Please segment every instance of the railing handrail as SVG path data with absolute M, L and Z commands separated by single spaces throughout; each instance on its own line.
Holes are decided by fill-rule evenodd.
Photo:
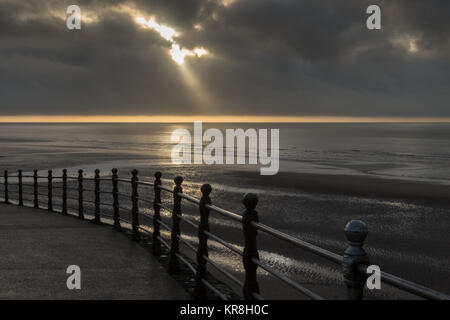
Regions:
M 450 296 L 445 294 L 421 285 L 399 277 L 383 271 L 381 271 L 381 279 L 385 282 L 390 284 L 400 289 L 402 289 L 408 292 L 427 299 L 444 300 L 449 300 Z M 363 273 L 367 273 L 368 266 L 362 264 L 358 266 L 358 270 Z
M 285 241 L 293 245 L 308 251 L 314 254 L 322 257 L 332 262 L 340 264 L 343 263 L 343 256 L 317 246 L 258 222 L 252 222 L 251 224 L 256 228 L 268 234 Z M 429 299 L 444 300 L 449 300 L 450 296 L 419 284 L 410 281 L 383 271 L 381 273 L 381 280 L 398 288 L 421 297 Z M 208 208 L 224 216 L 239 222 L 242 222 L 242 215 L 213 205 L 207 205 Z M 200 200 L 194 197 L 182 193 L 178 193 L 179 196 L 191 202 L 196 204 L 200 203 Z M 367 265 L 359 265 L 358 270 L 364 274 L 366 274 Z M 162 190 L 169 192 L 173 194 L 173 190 L 163 186 L 157 186 Z
M 34 175 L 24 175 L 20 169 L 17 175 L 9 175 L 6 169 L 2 175 L 5 195 L 5 202 L 8 203 L 8 193 L 19 194 L 19 205 L 24 206 L 22 194 L 33 195 L 35 208 L 39 208 L 38 196 L 48 196 L 48 210 L 53 211 L 53 189 L 63 189 L 63 213 L 67 215 L 66 200 L 79 200 L 79 218 L 84 219 L 84 210 L 83 203 L 93 204 L 95 208 L 95 217 L 93 222 L 100 223 L 100 206 L 111 206 L 114 210 L 114 226 L 115 230 L 121 230 L 120 221 L 131 223 L 133 240 L 140 241 L 139 230 L 149 232 L 140 227 L 138 216 L 143 216 L 147 218 L 153 217 L 139 212 L 139 202 L 153 203 L 155 214 L 153 215 L 154 241 L 167 246 L 166 242 L 162 240 L 159 234 L 159 226 L 161 225 L 172 233 L 172 238 L 169 268 L 173 272 L 178 271 L 178 261 L 182 262 L 197 275 L 197 287 L 205 286 L 223 298 L 226 297 L 221 292 L 205 279 L 203 268 L 208 262 L 228 278 L 237 284 L 242 283 L 237 278 L 221 267 L 208 257 L 205 237 L 209 237 L 241 256 L 256 267 L 260 267 L 298 291 L 313 299 L 323 299 L 320 296 L 260 261 L 257 255 L 251 255 L 237 248 L 232 244 L 210 232 L 208 225 L 209 212 L 212 211 L 232 220 L 243 224 L 246 238 L 246 245 L 250 251 L 257 249 L 248 243 L 256 233 L 252 236 L 246 231 L 245 226 L 258 230 L 330 261 L 344 266 L 344 274 L 350 296 L 354 298 L 362 298 L 362 288 L 355 287 L 355 283 L 359 281 L 359 287 L 364 277 L 358 276 L 354 272 L 366 275 L 369 266 L 367 256 L 362 247 L 367 231 L 364 223 L 359 221 L 352 221 L 346 227 L 346 233 L 349 243 L 349 248 L 344 256 L 335 253 L 295 237 L 259 222 L 255 208 L 257 203 L 257 196 L 249 194 L 249 199 L 244 199 L 244 203 L 247 209 L 246 214 L 256 215 L 249 220 L 243 215 L 212 205 L 208 195 L 212 190 L 209 185 L 203 185 L 201 189 L 204 196 L 200 199 L 182 192 L 182 177 L 176 177 L 174 190 L 161 184 L 161 173 L 155 173 L 155 183 L 144 181 L 139 181 L 137 170 L 133 170 L 131 179 L 120 179 L 117 174 L 117 169 L 113 169 L 113 175 L 101 177 L 99 169 L 95 170 L 95 177 L 84 177 L 82 169 L 78 171 L 78 176 L 69 176 L 64 168 L 62 176 L 52 176 L 52 170 L 48 170 L 48 176 L 41 176 L 34 169 Z M 427 299 L 450 300 L 450 296 L 432 289 L 385 272 L 381 272 L 381 280 L 397 288 Z M 131 192 L 132 207 L 127 209 L 132 211 L 132 222 L 122 219 L 119 215 L 119 209 L 125 209 L 119 205 L 119 196 L 131 196 L 119 192 L 118 183 L 126 183 L 131 185 Z M 172 228 L 161 221 L 159 217 L 159 209 L 171 211 L 160 202 L 160 191 L 170 192 L 174 196 L 173 221 Z M 197 249 L 181 236 L 179 221 L 184 221 L 199 231 L 199 248 Z M 182 216 L 181 203 L 182 199 L 199 206 L 201 214 L 200 225 Z M 197 271 L 178 251 L 178 244 L 179 240 L 194 252 L 197 250 L 198 267 Z M 254 283 L 244 283 L 244 296 L 247 287 L 247 297 L 262 299 L 257 285 L 255 268 L 252 273 Z M 149 186 L 154 187 L 155 199 L 151 201 L 138 196 L 138 186 Z M 38 179 L 47 179 L 48 194 L 38 192 Z M 100 191 L 100 181 L 112 181 L 113 188 L 110 192 Z M 100 201 L 100 194 L 110 193 L 114 199 L 113 204 L 104 203 Z M 94 181 L 95 189 L 83 188 L 83 181 Z M 78 188 L 67 187 L 67 180 L 78 180 Z M 78 199 L 67 197 L 67 190 L 78 191 Z M 83 199 L 83 193 L 94 193 L 96 199 L 92 200 Z M 24 192 L 22 186 L 34 186 L 34 194 Z M 23 184 L 23 178 L 34 178 L 34 184 Z M 62 180 L 63 186 L 53 186 L 53 180 Z M 19 186 L 19 190 L 9 190 L 8 185 Z M 18 179 L 11 183 L 8 179 Z M 154 243 L 154 253 L 158 251 Z

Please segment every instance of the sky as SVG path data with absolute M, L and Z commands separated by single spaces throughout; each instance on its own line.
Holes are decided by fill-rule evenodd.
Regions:
M 0 0 L 0 117 L 34 116 L 38 118 L 76 116 L 80 119 L 90 116 L 113 118 L 123 116 L 158 117 L 233 116 L 237 119 L 242 116 L 304 118 L 396 118 L 401 119 L 426 118 L 443 119 L 450 118 L 450 1 L 446 0 L 342 0 L 90 0 Z M 367 6 L 375 4 L 381 8 L 381 30 L 367 30 Z M 66 25 L 68 5 L 78 5 L 81 9 L 81 30 L 69 30 Z

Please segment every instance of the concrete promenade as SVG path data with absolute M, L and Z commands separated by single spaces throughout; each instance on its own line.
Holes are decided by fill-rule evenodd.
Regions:
M 56 213 L 11 205 L 0 204 L 0 299 L 190 299 L 187 294 L 167 273 L 155 258 L 140 245 L 129 240 L 124 235 L 112 230 L 112 227 L 100 226 Z M 81 269 L 81 290 L 69 290 L 66 285 L 67 277 L 66 270 L 69 265 L 78 265 Z

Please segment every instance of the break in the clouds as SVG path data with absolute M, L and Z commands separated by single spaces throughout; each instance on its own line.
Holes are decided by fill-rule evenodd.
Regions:
M 154 16 L 148 20 L 142 17 L 139 17 L 135 20 L 144 27 L 154 30 L 160 34 L 163 38 L 172 43 L 170 54 L 172 58 L 175 62 L 179 64 L 183 64 L 186 57 L 195 57 L 200 58 L 207 54 L 207 50 L 201 47 L 197 47 L 191 50 L 185 48 L 181 48 L 179 44 L 175 42 L 175 38 L 178 34 L 174 29 L 168 26 L 162 25 L 156 22 Z
M 113 1 L 87 0 L 74 1 L 0 0 L 0 115 L 76 115 L 179 115 L 201 114 L 218 115 L 291 115 L 448 117 L 450 96 L 450 2 L 445 0 L 422 1 L 418 0 L 375 1 L 353 0 L 340 1 L 328 0 L 117 0 Z M 82 30 L 68 31 L 65 21 L 67 5 L 80 5 L 82 13 Z M 371 4 L 379 4 L 382 12 L 382 30 L 366 29 L 366 7 Z

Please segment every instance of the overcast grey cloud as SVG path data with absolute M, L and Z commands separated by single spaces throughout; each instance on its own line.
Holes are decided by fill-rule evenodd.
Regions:
M 418 0 L 376 1 L 352 0 L 341 1 L 327 0 L 190 0 L 110 1 L 90 0 L 76 1 L 0 0 L 0 115 L 49 114 L 53 115 L 98 114 L 116 115 L 201 114 L 379 116 L 449 117 L 450 109 L 447 105 L 450 97 L 450 2 L 443 0 L 422 1 Z M 134 20 L 138 15 L 148 19 L 153 16 L 158 23 L 170 26 L 180 33 L 175 40 L 184 48 L 205 47 L 210 54 L 200 58 L 187 58 L 182 66 L 174 62 L 168 53 L 172 44 L 153 30 L 143 28 Z M 82 12 L 82 31 L 69 31 L 64 21 L 66 8 L 72 4 L 80 5 Z M 382 11 L 382 30 L 372 31 L 366 29 L 366 9 L 369 4 L 378 4 Z

